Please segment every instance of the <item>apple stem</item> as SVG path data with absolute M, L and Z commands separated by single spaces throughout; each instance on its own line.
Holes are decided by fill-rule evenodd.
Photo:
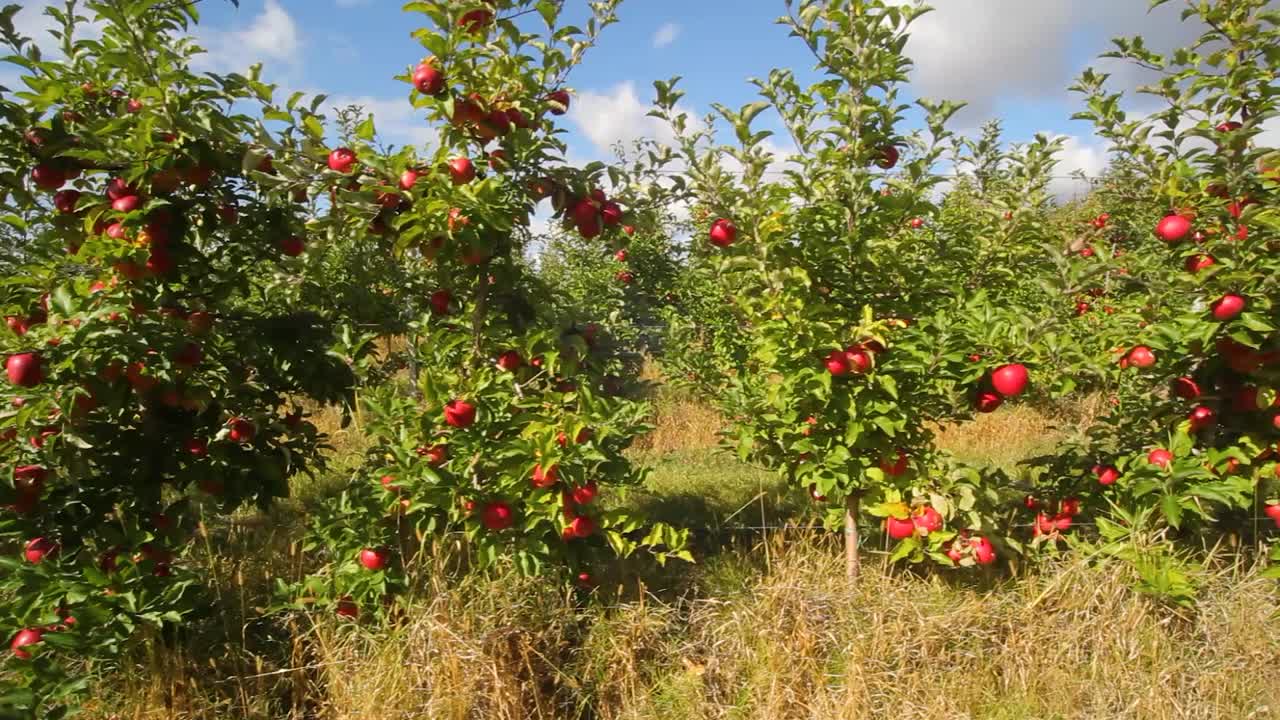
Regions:
M 849 581 L 856 581 L 860 572 L 860 560 L 858 552 L 860 541 L 857 523 L 860 499 L 857 493 L 848 496 L 846 500 L 845 527 L 846 573 Z

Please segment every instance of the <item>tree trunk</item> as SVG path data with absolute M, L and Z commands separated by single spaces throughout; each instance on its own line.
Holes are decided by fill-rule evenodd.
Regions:
M 857 524 L 859 509 L 859 498 L 857 494 L 852 494 L 846 500 L 845 529 L 846 569 L 847 576 L 850 581 L 856 581 L 860 572 L 860 566 L 859 547 L 860 541 Z

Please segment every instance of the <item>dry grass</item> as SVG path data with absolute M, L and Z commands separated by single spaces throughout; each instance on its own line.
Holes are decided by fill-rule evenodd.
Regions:
M 233 692 L 202 707 L 186 701 L 187 712 L 164 709 L 163 697 L 138 695 L 114 710 L 120 718 L 281 717 L 338 720 L 496 719 L 693 720 L 753 718 L 784 720 L 1090 718 L 1155 720 L 1280 717 L 1280 637 L 1270 630 L 1280 618 L 1276 584 L 1242 568 L 1228 568 L 1210 580 L 1199 607 L 1178 616 L 1131 591 L 1128 572 L 1119 565 L 1100 568 L 1078 563 L 991 588 L 953 587 L 942 576 L 916 577 L 871 566 L 853 588 L 843 580 L 839 550 L 827 541 L 793 535 L 773 538 L 771 571 L 761 570 L 749 556 L 721 558 L 739 567 L 703 570 L 738 583 L 707 586 L 700 597 L 618 601 L 607 592 L 588 605 L 544 582 L 507 576 L 432 582 L 409 598 L 399 626 L 373 631 L 325 619 L 294 631 L 295 660 L 311 667 L 258 680 L 263 695 L 248 707 Z

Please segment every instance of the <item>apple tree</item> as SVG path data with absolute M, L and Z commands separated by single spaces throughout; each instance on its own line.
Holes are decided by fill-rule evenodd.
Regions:
M 3 60 L 20 73 L 18 85 L 0 90 L 0 221 L 6 226 L 5 277 L 0 292 L 7 328 L 0 337 L 7 375 L 0 396 L 4 482 L 0 483 L 0 632 L 9 644 L 1 670 L 6 690 L 0 701 L 6 715 L 56 717 L 89 676 L 71 670 L 90 658 L 116 658 L 146 637 L 172 633 L 212 602 L 185 556 L 198 529 L 217 536 L 217 516 L 288 495 L 290 478 L 318 467 L 323 441 L 298 401 L 346 402 L 354 379 L 348 365 L 327 352 L 337 336 L 333 319 L 278 302 L 279 294 L 303 281 L 298 256 L 306 250 L 306 214 L 291 198 L 268 192 L 241 171 L 254 123 L 235 111 L 265 90 L 255 76 L 195 74 L 188 67 L 199 49 L 188 34 L 197 17 L 194 4 L 150 0 L 91 0 L 47 9 L 55 24 L 51 42 L 20 37 L 13 28 L 16 4 L 0 10 L 0 33 L 9 53 Z M 78 32 L 92 20 L 94 33 Z
M 593 582 L 600 557 L 648 548 L 659 561 L 687 555 L 684 532 L 662 525 L 649 526 L 619 508 L 615 495 L 644 478 L 622 453 L 646 423 L 646 409 L 625 397 L 629 382 L 612 369 L 598 318 L 572 315 L 584 307 L 556 297 L 563 291 L 540 280 L 527 256 L 536 239 L 530 227 L 534 212 L 547 212 L 604 254 L 626 249 L 639 205 L 622 170 L 596 161 L 578 169 L 565 164 L 564 129 L 556 123 L 574 100 L 565 78 L 604 29 L 615 21 L 616 0 L 590 3 L 582 26 L 560 24 L 559 2 L 409 2 L 404 8 L 424 24 L 411 34 L 423 45 L 425 56 L 411 59 L 402 73 L 411 105 L 440 136 L 433 147 L 380 150 L 372 116 L 329 137 L 313 103 L 266 104 L 262 117 L 284 124 L 278 135 L 259 130 L 262 158 L 270 157 L 270 173 L 249 173 L 284 194 L 327 197 L 327 209 L 313 222 L 314 233 L 362 239 L 366 253 L 395 260 L 404 279 L 390 290 L 409 319 L 404 326 L 408 373 L 362 393 L 365 429 L 373 442 L 366 462 L 340 496 L 314 518 L 306 547 L 320 563 L 319 571 L 296 586 L 281 585 L 280 594 L 293 606 L 327 605 L 346 618 L 379 611 L 433 548 L 462 542 L 470 564 L 511 563 L 525 572 L 571 568 L 582 584 Z
M 1280 431 L 1276 392 L 1280 377 L 1280 351 L 1275 294 L 1279 218 L 1275 212 L 1280 155 L 1266 139 L 1278 116 L 1274 93 L 1278 17 L 1263 0 L 1191 5 L 1182 15 L 1203 28 L 1197 41 L 1166 56 L 1149 50 L 1140 37 L 1117 39 L 1109 56 L 1148 71 L 1155 79 L 1138 90 L 1158 100 L 1160 109 L 1147 115 L 1124 111 L 1124 93 L 1110 89 L 1107 75 L 1086 70 L 1075 87 L 1087 103 L 1082 113 L 1112 145 L 1111 180 L 1095 194 L 1107 213 L 1104 287 L 1125 320 L 1098 326 L 1105 350 L 1092 359 L 1093 371 L 1106 374 L 1115 402 L 1086 436 L 1028 467 L 1050 495 L 1076 495 L 1097 514 L 1098 532 L 1108 548 L 1133 559 L 1134 547 L 1209 546 L 1225 536 L 1235 542 L 1274 537 L 1280 490 L 1276 452 Z M 1038 542 L 1055 545 L 1066 529 L 1055 526 L 1051 510 L 1039 510 L 1034 529 Z M 1129 542 L 1155 538 L 1166 543 Z
M 844 519 L 850 575 L 857 573 L 860 515 L 871 514 L 892 541 L 894 558 L 967 566 L 993 563 L 1008 533 L 1000 518 L 1010 491 L 1003 473 L 959 466 L 933 449 L 931 423 L 990 411 L 1028 389 L 1030 370 L 1018 360 L 1038 328 L 1022 309 L 1001 301 L 999 285 L 983 291 L 962 269 L 999 261 L 975 259 L 970 239 L 932 228 L 942 177 L 936 167 L 958 142 L 946 125 L 960 105 L 917 100 L 914 109 L 899 100 L 911 63 L 901 53 L 912 21 L 928 9 L 886 1 L 787 2 L 788 14 L 778 20 L 814 54 L 821 78 L 806 87 L 787 69 L 753 81 L 762 99 L 736 110 L 716 105 L 714 115 L 696 121 L 676 105 L 682 96 L 674 81 L 657 83 L 657 115 L 672 125 L 695 218 L 704 218 L 693 244 L 697 271 L 737 323 L 723 322 L 738 338 L 721 344 L 726 364 L 715 396 L 733 423 L 728 439 L 745 459 L 761 462 L 811 494 L 833 525 Z M 1018 241 L 1019 222 L 1008 223 L 1005 213 L 1032 215 L 1037 208 L 1018 209 L 1010 197 L 973 210 L 974 220 L 992 232 L 987 248 Z M 1051 142 L 1026 151 L 1031 188 L 1050 166 Z M 786 131 L 786 145 L 774 144 L 771 131 L 753 127 L 763 115 Z M 907 135 L 900 129 L 909 114 L 923 122 L 925 130 Z M 716 144 L 720 130 L 731 132 L 736 145 Z M 1015 272 L 1015 268 L 986 267 L 984 272 Z

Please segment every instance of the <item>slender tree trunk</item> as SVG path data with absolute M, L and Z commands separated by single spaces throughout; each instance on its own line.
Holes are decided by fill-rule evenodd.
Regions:
M 860 539 L 857 524 L 860 497 L 856 494 L 852 494 L 846 499 L 845 528 L 846 569 L 847 576 L 850 581 L 856 581 L 860 573 L 860 564 L 859 549 Z

